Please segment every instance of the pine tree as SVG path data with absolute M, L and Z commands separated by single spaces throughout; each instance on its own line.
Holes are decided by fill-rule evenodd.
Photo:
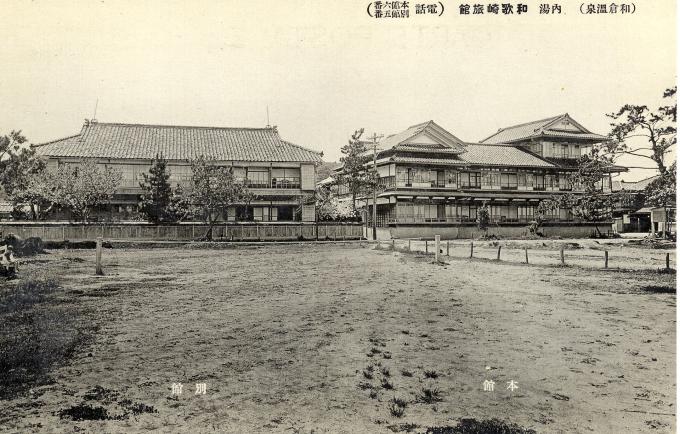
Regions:
M 170 175 L 167 170 L 167 160 L 161 155 L 156 154 L 148 174 L 143 174 L 144 182 L 139 184 L 143 191 L 140 200 L 140 209 L 150 223 L 156 224 L 161 223 L 169 223 L 177 221 L 178 217 L 173 208 L 173 193 L 169 181 Z
M 477 223 L 478 229 L 484 231 L 484 238 L 488 238 L 488 230 L 490 223 L 490 213 L 488 205 L 485 200 L 482 205 L 482 206 L 478 208 L 477 213 Z
M 348 191 L 352 196 L 352 209 L 355 216 L 357 215 L 356 204 L 358 195 L 371 193 L 373 189 L 378 188 L 379 176 L 375 168 L 364 165 L 371 160 L 371 155 L 365 141 L 360 140 L 364 130 L 363 128 L 355 131 L 348 143 L 341 148 L 342 157 L 339 161 L 343 164 L 343 168 L 338 177 L 338 183 L 347 187 Z

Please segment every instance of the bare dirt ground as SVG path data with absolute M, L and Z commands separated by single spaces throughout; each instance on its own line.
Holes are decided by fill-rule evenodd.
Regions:
M 60 281 L 55 303 L 77 306 L 93 332 L 90 340 L 50 373 L 52 381 L 0 402 L 0 431 L 13 432 L 237 432 L 334 433 L 424 431 L 429 427 L 454 426 L 461 418 L 498 419 L 540 432 L 573 433 L 675 432 L 675 379 L 676 300 L 674 275 L 653 272 L 591 269 L 520 264 L 489 261 L 445 258 L 447 265 L 435 265 L 429 256 L 374 249 L 370 246 L 273 245 L 219 250 L 193 249 L 104 250 L 104 276 L 94 277 L 93 250 L 52 251 L 24 264 L 22 274 L 48 268 Z M 621 248 L 630 264 L 649 255 L 649 249 Z M 182 382 L 183 394 L 173 397 L 170 385 Z M 206 394 L 195 395 L 195 383 L 206 383 Z M 495 383 L 494 392 L 482 390 L 485 379 Z M 520 388 L 513 391 L 506 388 L 511 380 Z

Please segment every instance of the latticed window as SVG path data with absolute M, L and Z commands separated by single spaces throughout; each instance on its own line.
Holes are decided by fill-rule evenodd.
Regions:
M 466 188 L 481 188 L 481 172 L 462 172 L 460 175 L 461 183 L 461 187 Z
M 526 205 L 528 206 L 519 206 L 518 209 L 518 220 L 521 222 L 529 222 L 533 220 L 534 220 L 535 211 L 535 207 L 534 206 L 530 206 Z
M 247 180 L 248 186 L 256 188 L 267 188 L 270 186 L 269 177 L 269 170 L 266 168 L 247 168 Z
M 501 176 L 501 188 L 504 189 L 517 189 L 518 185 L 518 183 L 517 174 L 507 173 L 502 173 Z
M 301 182 L 300 168 L 272 168 L 271 179 L 272 188 L 300 188 Z
M 545 179 L 545 175 L 541 174 L 538 174 L 534 176 L 534 189 L 537 190 L 545 190 L 546 186 Z

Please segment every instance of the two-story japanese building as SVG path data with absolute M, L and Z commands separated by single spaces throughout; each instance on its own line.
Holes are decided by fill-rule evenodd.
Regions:
M 139 218 L 137 207 L 143 175 L 148 173 L 153 157 L 160 155 L 167 159 L 171 185 L 186 186 L 191 178 L 191 160 L 201 156 L 215 159 L 218 163 L 232 168 L 237 178 L 243 181 L 257 197 L 252 203 L 229 207 L 223 219 L 229 221 L 247 220 L 275 222 L 315 221 L 315 208 L 302 199 L 314 193 L 316 167 L 321 161 L 321 154 L 281 139 L 276 127 L 254 128 L 233 128 L 128 124 L 87 121 L 79 134 L 35 146 L 37 154 L 46 158 L 48 168 L 54 168 L 64 164 L 76 165 L 88 158 L 100 164 L 122 171 L 122 181 L 110 203 L 97 211 L 95 215 L 98 219 L 123 220 Z
M 575 169 L 578 160 L 593 144 L 605 140 L 604 136 L 592 133 L 566 114 L 502 129 L 478 143 L 465 142 L 432 121 L 414 125 L 404 131 L 387 137 L 379 143 L 376 166 L 381 178 L 382 188 L 377 197 L 377 223 L 380 238 L 431 237 L 437 233 L 445 238 L 467 238 L 479 235 L 476 223 L 478 208 L 485 202 L 489 207 L 492 223 L 488 233 L 510 236 L 524 235 L 528 223 L 535 219 L 536 208 L 540 201 L 555 195 L 579 190 L 580 186 L 572 185 L 570 175 Z M 595 225 L 599 224 L 600 231 L 606 232 L 611 229 L 611 222 L 596 223 L 581 221 L 574 217 L 571 209 L 558 209 L 548 219 L 541 230 L 547 235 L 574 236 L 586 236 L 595 231 Z M 369 221 L 372 213 L 372 195 L 366 195 L 359 200 Z M 604 191 L 611 191 L 611 177 L 606 177 L 601 185 Z M 344 186 L 338 186 L 338 192 L 342 194 Z

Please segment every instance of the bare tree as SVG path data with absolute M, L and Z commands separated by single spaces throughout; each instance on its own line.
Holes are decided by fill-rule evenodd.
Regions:
M 208 228 L 204 236 L 205 240 L 212 240 L 213 227 L 219 218 L 227 212 L 228 207 L 237 204 L 250 203 L 254 197 L 243 182 L 236 180 L 231 169 L 217 164 L 215 159 L 201 156 L 191 162 L 192 176 L 190 185 L 186 192 L 186 203 L 190 212 L 207 224 Z

